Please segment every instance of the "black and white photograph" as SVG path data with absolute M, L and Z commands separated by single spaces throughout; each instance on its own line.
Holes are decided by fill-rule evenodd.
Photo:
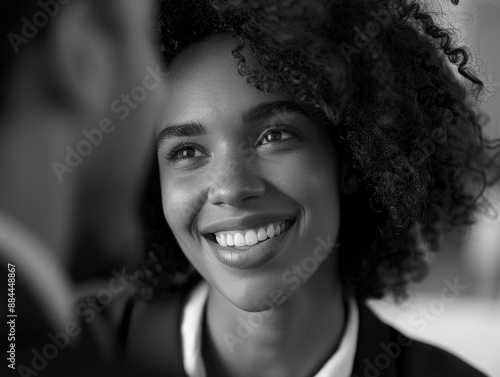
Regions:
M 1 6 L 2 49 L 0 71 L 0 266 L 3 282 L 3 377 L 500 377 L 500 0 L 6 0 Z

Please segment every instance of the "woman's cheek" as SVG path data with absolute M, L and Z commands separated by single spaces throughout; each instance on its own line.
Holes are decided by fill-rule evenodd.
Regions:
M 176 237 L 182 236 L 186 242 L 192 239 L 196 234 L 195 226 L 197 225 L 196 220 L 202 207 L 203 207 L 207 199 L 207 190 L 204 190 L 200 181 L 195 182 L 191 179 L 169 179 L 165 184 L 163 192 L 163 210 L 168 223 Z
M 167 220 L 172 229 L 178 229 L 180 225 L 185 222 L 185 218 L 191 213 L 190 198 L 191 194 L 185 187 L 174 179 L 168 179 L 166 176 L 162 185 L 162 200 L 164 213 Z

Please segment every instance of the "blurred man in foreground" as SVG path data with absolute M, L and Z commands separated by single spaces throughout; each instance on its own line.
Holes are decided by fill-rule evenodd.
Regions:
M 156 104 L 161 92 L 162 73 L 156 63 L 150 33 L 152 1 L 116 0 L 25 0 L 3 3 L 1 13 L 3 31 L 0 101 L 0 255 L 2 278 L 10 290 L 3 302 L 12 325 L 3 325 L 5 350 L 11 359 L 1 368 L 20 376 L 83 374 L 100 364 L 98 353 L 85 335 L 85 324 L 91 318 L 73 307 L 79 295 L 68 270 L 76 263 L 84 268 L 75 269 L 85 278 L 85 268 L 102 263 L 106 249 L 133 249 L 136 245 L 134 205 L 153 130 Z M 111 295 L 122 290 L 132 278 L 119 269 L 109 272 L 109 278 L 103 285 Z M 93 247 L 83 257 L 75 255 L 76 244 L 91 238 Z

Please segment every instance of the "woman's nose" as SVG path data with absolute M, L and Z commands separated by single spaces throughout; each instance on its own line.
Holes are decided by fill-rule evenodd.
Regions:
M 209 202 L 215 205 L 225 204 L 231 206 L 238 206 L 247 199 L 260 197 L 264 195 L 266 190 L 265 182 L 258 174 L 255 163 L 251 161 L 242 161 L 243 159 L 238 160 L 234 159 L 228 163 L 226 158 L 225 162 L 214 164 L 212 177 L 208 194 L 208 198 Z

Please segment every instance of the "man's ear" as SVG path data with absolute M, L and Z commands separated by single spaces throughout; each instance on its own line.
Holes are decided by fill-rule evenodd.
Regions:
M 116 47 L 112 46 L 112 41 L 109 34 L 101 24 L 95 4 L 91 1 L 76 0 L 60 8 L 60 13 L 53 18 L 53 25 L 49 33 L 49 40 L 51 51 L 51 65 L 56 84 L 60 88 L 66 99 L 79 111 L 83 111 L 85 115 L 90 116 L 102 113 L 109 105 L 112 92 L 114 54 Z
M 344 161 L 340 163 L 340 189 L 342 194 L 349 195 L 354 194 L 358 190 L 359 186 L 359 180 L 357 175 L 352 166 L 351 162 Z

